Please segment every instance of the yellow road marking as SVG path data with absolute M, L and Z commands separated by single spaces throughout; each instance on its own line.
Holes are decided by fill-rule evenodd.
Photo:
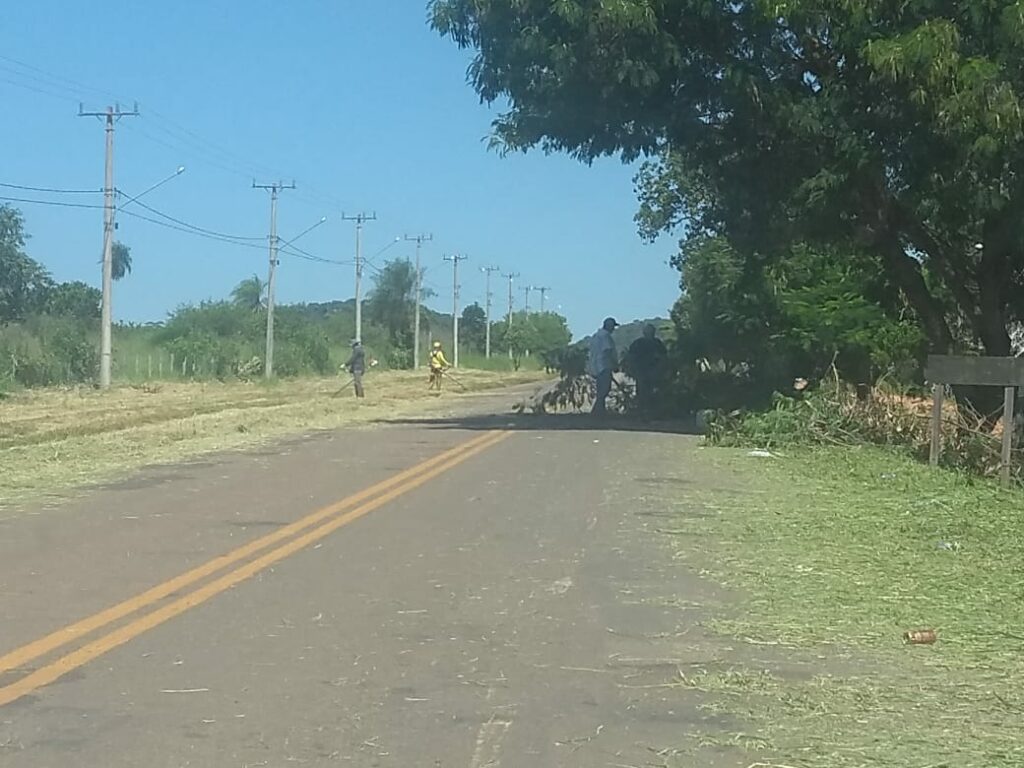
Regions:
M 152 629 L 248 579 L 272 565 L 324 538 L 336 530 L 420 486 L 507 438 L 512 433 L 504 432 L 487 434 L 487 439 L 471 441 L 470 446 L 448 460 L 342 515 L 327 522 L 312 530 L 195 590 L 189 594 L 132 621 L 44 666 L 12 684 L 0 688 L 0 708 L 44 686 Z
M 494 440 L 497 433 L 488 432 L 418 464 L 366 489 L 314 512 L 307 516 L 156 586 L 140 594 L 16 649 L 0 657 L 0 673 L 19 668 L 84 636 L 147 607 L 261 551 L 372 497 L 404 483 L 430 468 L 444 464 L 464 453 Z

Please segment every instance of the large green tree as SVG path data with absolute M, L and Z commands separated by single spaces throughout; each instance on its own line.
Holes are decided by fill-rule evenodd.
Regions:
M 54 283 L 44 267 L 23 252 L 27 237 L 21 212 L 9 206 L 0 205 L 0 324 L 22 320 L 28 315 L 42 308 L 47 293 Z
M 476 352 L 484 352 L 486 337 L 487 320 L 485 310 L 476 302 L 465 307 L 462 311 L 459 324 L 460 338 L 460 344 L 466 349 L 470 349 Z
M 98 289 L 80 281 L 73 281 L 58 284 L 48 291 L 46 299 L 45 310 L 47 314 L 70 318 L 85 323 L 96 320 L 100 317 L 101 311 L 102 292 Z
M 367 309 L 368 319 L 386 329 L 393 345 L 408 349 L 412 347 L 413 314 L 415 305 L 416 274 L 414 265 L 406 258 L 386 262 L 384 266 L 374 277 L 374 287 L 370 294 Z M 433 292 L 423 288 L 421 298 L 428 298 Z
M 724 235 L 746 260 L 786 259 L 798 243 L 869 252 L 910 302 L 933 350 L 945 351 L 966 344 L 1000 356 L 1012 351 L 1008 329 L 1024 318 L 1024 4 L 1013 0 L 622 0 L 435 0 L 431 5 L 433 26 L 461 46 L 477 50 L 468 76 L 483 100 L 509 104 L 494 125 L 494 142 L 504 150 L 564 151 L 586 162 L 603 155 L 651 159 L 638 178 L 641 230 L 649 236 L 684 224 L 689 237 Z

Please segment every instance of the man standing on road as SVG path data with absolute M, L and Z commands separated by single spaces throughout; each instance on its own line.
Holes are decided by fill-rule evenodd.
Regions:
M 363 376 L 365 372 L 366 361 L 364 348 L 359 340 L 352 341 L 352 351 L 349 359 L 346 365 L 348 372 L 352 375 L 355 395 L 358 398 L 364 398 Z
M 632 343 L 627 353 L 628 368 L 627 372 L 631 373 L 636 383 L 637 404 L 643 412 L 649 412 L 653 409 L 656 386 L 668 353 L 663 342 L 657 338 L 655 326 L 648 323 L 644 328 L 642 337 Z
M 613 373 L 618 365 L 618 359 L 616 347 L 612 334 L 619 324 L 614 318 L 608 317 L 604 321 L 601 328 L 595 333 L 590 342 L 587 370 L 589 374 L 595 378 L 596 384 L 596 395 L 592 410 L 592 414 L 604 414 L 606 410 L 606 400 L 611 390 Z
M 435 341 L 430 355 L 429 362 L 430 375 L 429 382 L 429 389 L 440 392 L 442 387 L 443 372 L 450 366 L 444 355 L 442 345 L 440 341 Z

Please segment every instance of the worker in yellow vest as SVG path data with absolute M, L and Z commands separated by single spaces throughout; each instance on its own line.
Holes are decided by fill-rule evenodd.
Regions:
M 429 385 L 429 389 L 440 392 L 442 388 L 443 373 L 450 366 L 444 354 L 441 342 L 435 340 L 429 359 L 429 368 L 430 372 Z

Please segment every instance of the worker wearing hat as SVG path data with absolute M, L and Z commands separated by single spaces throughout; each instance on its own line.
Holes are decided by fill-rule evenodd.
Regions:
M 590 343 L 587 367 L 587 371 L 596 381 L 596 393 L 592 413 L 597 414 L 604 414 L 606 410 L 606 400 L 611 390 L 613 373 L 619 363 L 613 332 L 619 325 L 614 318 L 609 317 L 604 320 L 601 328 L 592 336 Z
M 432 346 L 432 350 L 430 354 L 429 361 L 430 376 L 429 381 L 429 389 L 440 392 L 442 387 L 443 372 L 450 367 L 443 351 L 442 345 L 440 341 L 435 341 Z

